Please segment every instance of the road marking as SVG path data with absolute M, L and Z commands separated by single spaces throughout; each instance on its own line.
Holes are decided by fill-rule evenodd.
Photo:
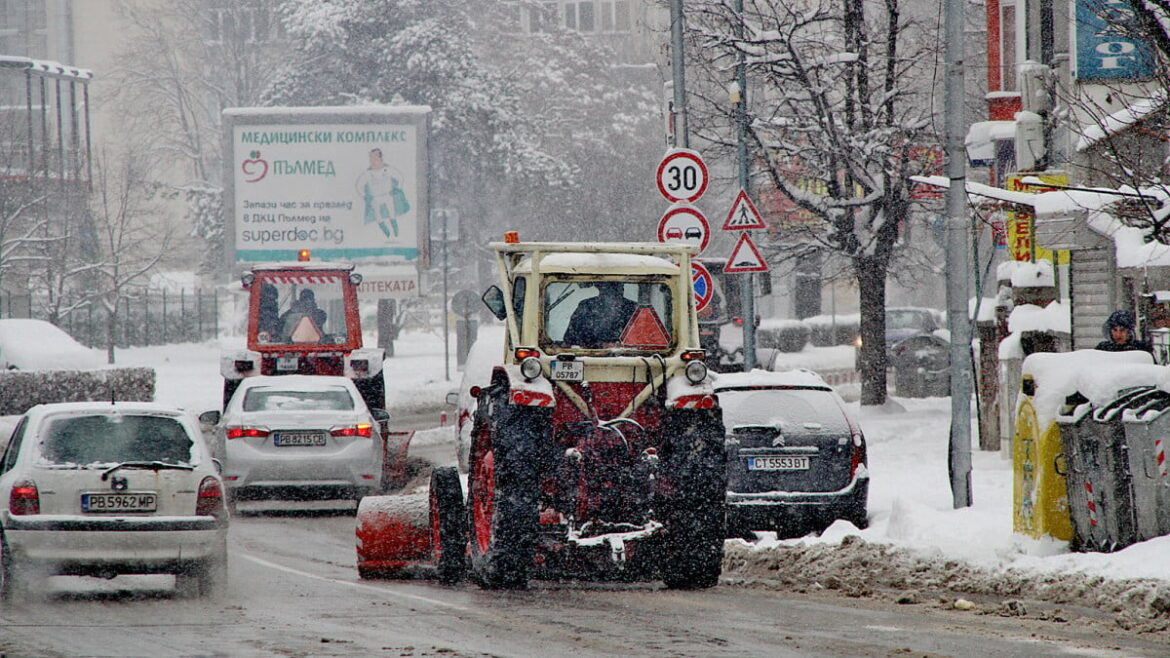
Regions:
M 272 562 L 244 553 L 234 553 L 238 556 L 253 562 L 276 570 L 317 580 L 367 590 L 385 595 L 390 597 L 410 600 L 452 609 L 460 612 L 482 614 L 482 611 L 443 601 L 423 596 L 394 591 L 366 583 L 337 579 L 308 572 Z

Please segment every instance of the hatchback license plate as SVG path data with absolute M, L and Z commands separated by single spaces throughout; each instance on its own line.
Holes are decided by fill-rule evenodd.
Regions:
M 324 434 L 320 432 L 297 432 L 277 432 L 273 433 L 274 446 L 322 446 L 326 445 L 326 438 Z
M 808 470 L 810 467 L 810 458 L 806 456 L 759 456 L 746 458 L 748 470 L 762 470 L 775 471 L 798 470 Z
M 157 510 L 157 495 L 153 493 L 82 493 L 81 498 L 81 508 L 83 512 L 153 512 Z
M 563 361 L 554 359 L 551 363 L 552 380 L 565 381 L 583 381 L 584 362 L 578 361 Z

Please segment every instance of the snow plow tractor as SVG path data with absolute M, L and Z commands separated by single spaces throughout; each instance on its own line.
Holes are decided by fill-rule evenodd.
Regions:
M 721 571 L 726 481 L 723 422 L 700 346 L 690 271 L 693 246 L 641 243 L 521 243 L 510 233 L 504 243 L 492 243 L 501 274 L 499 285 L 489 288 L 482 299 L 507 328 L 502 365 L 494 367 L 489 385 L 476 391 L 466 497 L 455 467 L 435 468 L 426 505 L 414 504 L 416 523 L 430 526 L 423 531 L 404 532 L 410 522 L 404 506 L 367 499 L 357 513 L 358 571 L 364 578 L 426 563 L 446 582 L 468 575 L 486 589 L 524 588 L 530 578 L 637 581 L 662 580 L 668 588 L 701 588 L 716 585 Z
M 242 274 L 241 281 L 249 293 L 246 351 L 230 351 L 221 355 L 221 373 L 224 379 L 223 402 L 225 406 L 243 379 L 250 376 L 296 374 L 344 376 L 352 379 L 370 409 L 384 409 L 386 405 L 382 348 L 363 348 L 357 290 L 361 278 L 352 264 L 312 262 L 307 251 L 302 251 L 297 262 L 258 264 Z

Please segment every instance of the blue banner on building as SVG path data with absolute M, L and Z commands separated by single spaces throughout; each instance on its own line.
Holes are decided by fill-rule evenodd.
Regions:
M 1133 8 L 1129 0 L 1076 0 L 1076 76 L 1078 80 L 1136 80 L 1151 78 L 1154 72 L 1154 60 L 1150 46 L 1145 40 L 1135 37 L 1136 27 Z

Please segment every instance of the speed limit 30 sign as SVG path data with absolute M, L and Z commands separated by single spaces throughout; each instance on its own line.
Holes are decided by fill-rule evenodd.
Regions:
M 686 149 L 674 149 L 667 152 L 658 168 L 656 179 L 659 192 L 671 203 L 692 203 L 702 196 L 708 187 L 709 179 L 708 169 L 697 151 Z

